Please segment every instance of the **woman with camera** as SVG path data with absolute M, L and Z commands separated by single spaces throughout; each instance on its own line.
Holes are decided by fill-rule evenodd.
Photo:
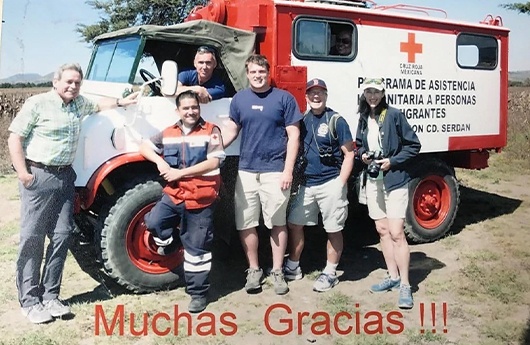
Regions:
M 376 228 L 380 236 L 380 244 L 388 271 L 386 277 L 379 283 L 371 286 L 370 291 L 375 292 L 382 292 L 399 289 L 398 307 L 405 309 L 413 308 L 413 301 L 409 278 L 409 271 L 410 253 L 404 231 L 405 216 L 408 204 L 408 184 L 411 179 L 410 175 L 411 161 L 420 152 L 421 146 L 418 138 L 406 119 L 405 115 L 398 109 L 391 107 L 387 104 L 383 78 L 365 78 L 362 85 L 363 93 L 360 100 L 359 109 L 360 114 L 356 137 L 357 155 L 366 166 L 361 183 L 366 189 L 366 199 L 370 218 L 374 219 Z

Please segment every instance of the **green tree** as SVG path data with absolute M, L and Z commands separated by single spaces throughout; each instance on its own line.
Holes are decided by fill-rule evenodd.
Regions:
M 102 12 L 100 19 L 97 23 L 90 25 L 78 24 L 76 30 L 83 38 L 87 42 L 92 42 L 95 37 L 101 34 L 137 25 L 149 24 L 156 25 L 170 25 L 182 22 L 193 8 L 198 5 L 205 5 L 208 0 L 87 0 L 86 3 L 97 11 Z
M 501 4 L 500 6 L 507 9 L 517 11 L 520 13 L 526 14 L 530 14 L 530 2 L 525 2 L 527 3 L 519 3 Z

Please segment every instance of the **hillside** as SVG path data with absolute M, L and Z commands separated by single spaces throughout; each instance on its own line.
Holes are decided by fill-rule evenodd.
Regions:
M 523 82 L 529 79 L 530 79 L 530 71 L 511 71 L 513 72 L 509 72 L 509 79 L 510 81 L 514 81 Z
M 6 83 L 10 84 L 23 83 L 32 83 L 37 84 L 44 83 L 52 81 L 54 72 L 52 72 L 42 76 L 35 73 L 16 74 L 7 78 L 0 79 L 0 84 Z

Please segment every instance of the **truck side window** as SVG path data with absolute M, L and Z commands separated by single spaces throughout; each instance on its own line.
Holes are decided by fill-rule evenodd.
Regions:
M 321 21 L 303 20 L 297 26 L 296 50 L 302 55 L 309 56 L 323 56 L 327 54 L 328 49 L 327 28 L 327 24 Z
M 498 64 L 498 40 L 493 36 L 489 36 L 463 33 L 457 37 L 457 61 L 459 66 L 463 68 L 480 69 L 485 69 L 492 70 L 496 68 Z
M 322 19 L 302 17 L 297 19 L 293 25 L 293 52 L 296 57 L 302 60 L 323 60 L 346 61 L 352 61 L 355 54 L 356 44 L 354 39 L 355 27 L 349 22 L 340 22 Z

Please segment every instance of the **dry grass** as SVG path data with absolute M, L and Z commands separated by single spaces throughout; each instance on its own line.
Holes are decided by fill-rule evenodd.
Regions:
M 492 192 L 491 196 L 510 195 L 513 202 L 518 200 L 522 203 L 510 214 L 485 220 L 479 226 L 481 245 L 477 248 L 462 248 L 460 269 L 457 276 L 451 278 L 451 287 L 458 290 L 458 298 L 464 309 L 463 313 L 473 317 L 465 320 L 480 330 L 481 344 L 485 345 L 492 344 L 527 344 L 530 336 L 530 321 L 528 314 L 530 303 L 530 274 L 528 262 L 530 251 L 527 244 L 530 239 L 530 233 L 526 231 L 530 216 L 528 210 L 529 204 L 527 178 L 529 171 L 524 169 L 525 162 L 519 161 L 506 165 L 512 153 L 508 152 L 493 156 L 490 162 L 491 167 L 483 171 L 467 171 L 461 170 L 457 172 L 462 182 L 467 186 L 473 188 L 486 189 Z M 485 205 L 486 213 L 488 199 L 476 201 Z M 515 195 L 519 199 L 513 199 Z
M 20 109 L 27 98 L 33 95 L 47 91 L 50 88 L 29 88 L 25 89 L 0 89 L 0 141 L 3 145 L 0 145 L 0 174 L 11 171 L 11 167 L 9 155 L 7 148 L 8 128 L 12 120 Z
M 528 111 L 530 108 L 530 88 L 518 87 L 510 88 L 509 97 L 508 141 L 508 145 L 505 150 L 509 157 L 513 159 L 519 160 L 523 163 L 526 163 L 526 167 L 530 167 L 530 119 L 528 116 Z
M 436 243 L 413 246 L 412 251 L 443 261 L 445 266 L 431 272 L 427 278 L 419 283 L 419 291 L 415 293 L 416 303 L 447 302 L 449 306 L 448 325 L 450 333 L 419 333 L 418 308 L 404 314 L 405 331 L 401 335 L 379 334 L 351 334 L 343 336 L 314 336 L 307 334 L 288 342 L 294 344 L 313 343 L 345 345 L 464 344 L 524 344 L 530 300 L 530 277 L 528 265 L 530 233 L 512 225 L 518 222 L 528 223 L 530 216 L 523 206 L 513 213 L 499 216 L 471 225 L 457 234 Z M 365 313 L 369 310 L 377 310 L 383 313 L 396 309 L 394 296 L 390 293 L 376 296 L 365 291 L 371 277 L 354 281 L 342 281 L 331 293 L 315 294 L 309 291 L 313 281 L 306 276 L 303 280 L 292 284 L 292 292 L 282 298 L 272 295 L 267 299 L 248 296 L 240 291 L 230 293 L 209 306 L 208 310 L 218 317 L 223 311 L 238 310 L 238 337 L 184 335 L 185 329 L 180 325 L 178 335 L 135 337 L 130 335 L 118 336 L 116 329 L 113 335 L 95 335 L 95 305 L 101 305 L 110 316 L 117 305 L 124 305 L 128 312 L 151 315 L 160 312 L 170 313 L 174 305 L 185 307 L 187 297 L 183 289 L 143 295 L 109 295 L 101 285 L 87 277 L 79 268 L 73 258 L 69 257 L 65 268 L 62 295 L 69 297 L 75 317 L 71 320 L 60 320 L 45 326 L 29 326 L 18 312 L 14 282 L 14 263 L 16 256 L 17 236 L 17 221 L 0 222 L 0 296 L 0 313 L 6 321 L 0 327 L 3 336 L 0 345 L 29 344 L 59 345 L 66 344 L 136 344 L 140 345 L 193 344 L 275 344 L 285 341 L 280 337 L 273 337 L 264 330 L 263 321 L 259 316 L 267 306 L 280 301 L 300 310 L 312 310 L 303 301 L 333 315 L 341 311 Z M 17 202 L 12 197 L 16 190 L 15 177 L 0 179 L 3 199 Z M 497 177 L 495 173 L 476 180 L 488 185 Z M 461 171 L 462 179 L 474 186 L 474 180 Z M 306 318 L 302 327 L 307 330 L 313 321 Z M 342 326 L 353 325 L 353 321 L 340 320 Z M 171 325 L 162 321 L 157 324 L 162 329 Z M 417 277 L 417 271 L 412 271 L 411 277 Z M 477 231 L 469 231 L 470 227 L 478 227 Z M 496 159 L 491 169 L 496 170 Z M 498 233 L 504 233 L 501 242 Z M 496 202 L 485 198 L 484 202 Z M 360 310 L 354 306 L 360 302 Z M 529 203 L 530 199 L 526 198 L 523 203 Z M 426 328 L 430 324 L 426 318 Z

